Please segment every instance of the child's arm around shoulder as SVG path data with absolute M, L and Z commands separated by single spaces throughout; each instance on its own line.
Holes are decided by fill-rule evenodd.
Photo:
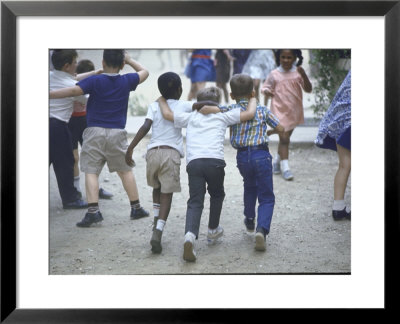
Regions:
M 103 73 L 103 70 L 101 69 L 96 70 L 92 71 L 79 74 L 76 75 L 75 79 L 78 81 L 80 81 L 86 78 L 91 76 L 96 75 Z
M 49 99 L 59 99 L 69 97 L 74 97 L 84 95 L 84 93 L 82 89 L 78 86 L 74 86 L 72 87 L 64 88 L 51 91 L 50 90 Z
M 193 104 L 192 109 L 193 111 L 196 110 L 205 115 L 209 114 L 213 114 L 221 112 L 221 111 L 218 106 L 218 103 L 211 101 L 201 101 Z
M 125 60 L 124 58 L 125 63 L 129 65 L 136 71 L 139 76 L 139 83 L 141 83 L 145 81 L 148 77 L 149 75 L 149 71 L 143 66 L 138 62 L 131 58 L 127 52 L 125 52 Z
M 163 96 L 162 98 L 162 96 L 158 98 L 157 101 L 159 104 L 160 110 L 162 114 L 164 119 L 174 122 L 174 115 L 167 102 Z
M 257 104 L 256 98 L 254 96 L 249 99 L 249 101 L 246 110 L 240 112 L 240 121 L 242 122 L 250 120 L 254 118 L 256 112 Z

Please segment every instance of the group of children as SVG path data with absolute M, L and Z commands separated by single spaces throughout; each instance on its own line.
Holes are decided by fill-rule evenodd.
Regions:
M 117 172 L 131 203 L 131 219 L 136 219 L 150 215 L 140 205 L 138 192 L 132 168 L 136 164 L 132 158 L 135 147 L 152 127 L 152 133 L 146 156 L 146 175 L 148 185 L 153 188 L 153 202 L 154 224 L 150 242 L 153 253 L 162 253 L 161 237 L 170 211 L 173 193 L 181 191 L 180 180 L 180 169 L 181 159 L 184 155 L 182 128 L 186 128 L 186 157 L 189 185 L 183 253 L 183 259 L 190 262 L 197 260 L 194 245 L 198 235 L 206 190 L 210 196 L 210 208 L 207 239 L 212 242 L 223 236 L 223 230 L 219 223 L 225 194 L 224 189 L 224 139 L 227 126 L 231 128 L 230 142 L 237 151 L 237 166 L 244 182 L 244 223 L 247 231 L 255 232 L 255 250 L 266 251 L 266 237 L 269 233 L 275 201 L 273 189 L 273 173 L 281 172 L 287 181 L 293 178 L 288 165 L 288 143 L 294 127 L 303 120 L 302 91 L 311 91 L 311 84 L 301 65 L 301 50 L 282 50 L 278 52 L 277 61 L 278 68 L 270 74 L 261 89 L 262 93 L 272 98 L 271 111 L 257 102 L 252 78 L 246 74 L 234 74 L 230 80 L 231 97 L 236 103 L 220 107 L 221 91 L 215 87 L 204 88 L 197 93 L 197 101 L 181 101 L 182 83 L 178 74 L 169 71 L 158 78 L 158 88 L 162 96 L 149 106 L 144 123 L 128 147 L 125 128 L 129 93 L 146 80 L 149 74 L 148 70 L 134 60 L 123 50 L 104 50 L 102 71 L 93 71 L 75 78 L 76 55 L 71 56 L 55 68 L 57 72 L 63 70 L 70 83 L 54 86 L 50 77 L 50 120 L 54 119 L 51 108 L 61 101 L 73 98 L 87 99 L 87 127 L 84 131 L 80 162 L 81 171 L 85 173 L 86 196 L 88 210 L 81 222 L 76 225 L 80 227 L 88 227 L 103 220 L 98 204 L 99 194 L 98 177 L 106 161 L 111 172 Z M 268 146 L 268 135 L 279 134 L 280 141 L 277 155 L 273 162 Z M 130 65 L 137 73 L 118 74 L 125 64 Z M 68 123 L 72 109 L 66 103 L 64 109 L 65 114 L 64 123 Z M 78 203 L 76 208 L 83 208 L 84 203 Z M 64 151 L 71 149 L 72 158 L 72 147 L 70 143 Z M 60 183 L 56 171 L 56 175 L 61 195 Z M 50 124 L 50 129 L 58 127 Z M 73 168 L 69 171 L 73 176 Z M 267 125 L 271 127 L 267 132 Z

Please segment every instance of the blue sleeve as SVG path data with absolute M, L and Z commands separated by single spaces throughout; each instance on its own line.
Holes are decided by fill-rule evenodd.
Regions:
M 93 88 L 93 82 L 95 78 L 95 76 L 90 76 L 92 77 L 88 77 L 80 81 L 75 85 L 77 85 L 83 90 L 84 94 L 90 94 Z
M 140 82 L 140 78 L 138 73 L 129 73 L 124 75 L 128 78 L 129 86 L 130 91 L 134 91 L 137 87 Z
M 233 108 L 230 106 L 225 106 L 219 105 L 218 107 L 221 111 L 222 112 L 224 113 L 229 111 Z

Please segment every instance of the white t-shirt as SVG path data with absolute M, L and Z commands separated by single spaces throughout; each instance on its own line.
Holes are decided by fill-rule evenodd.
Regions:
M 240 123 L 240 113 L 241 109 L 237 108 L 224 113 L 220 113 L 204 115 L 196 111 L 189 113 L 174 113 L 174 121 L 175 127 L 186 128 L 186 138 L 187 164 L 194 159 L 203 158 L 212 158 L 224 160 L 224 142 L 226 130 L 228 126 Z
M 181 157 L 184 157 L 183 138 L 181 128 L 176 128 L 173 122 L 164 119 L 161 113 L 158 102 L 154 102 L 149 105 L 147 114 L 146 119 L 152 120 L 152 133 L 149 145 L 147 147 L 148 150 L 152 148 L 157 146 L 166 145 L 174 148 L 179 151 Z M 173 99 L 168 99 L 167 102 L 171 110 L 175 113 L 188 112 L 190 113 L 192 110 L 193 102 L 175 100 Z
M 75 100 L 83 104 L 86 104 L 88 96 L 83 95 L 76 97 L 70 97 L 59 99 L 49 99 L 49 117 L 58 119 L 68 123 L 73 111 L 73 104 Z M 61 71 L 57 70 L 50 71 L 49 85 L 50 91 L 75 86 L 77 82 L 74 76 L 66 72 Z

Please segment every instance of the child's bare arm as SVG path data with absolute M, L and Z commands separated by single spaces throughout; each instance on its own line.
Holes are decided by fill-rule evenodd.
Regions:
M 257 102 L 254 96 L 249 100 L 247 107 L 245 111 L 241 111 L 240 114 L 240 120 L 241 122 L 253 119 L 255 115 L 256 112 Z
M 90 76 L 91 76 L 103 73 L 103 70 L 101 69 L 96 70 L 92 71 L 79 74 L 77 74 L 75 78 L 76 78 L 77 81 L 80 81 Z
M 282 134 L 284 131 L 284 127 L 280 124 L 279 124 L 273 129 L 271 129 L 267 131 L 267 135 L 269 136 L 273 134 Z
M 56 90 L 50 91 L 49 98 L 52 99 L 59 99 L 69 97 L 74 97 L 84 95 L 84 93 L 82 89 L 78 86 L 73 86 L 75 87 L 70 87 Z
M 193 111 L 196 110 L 205 115 L 214 113 L 218 113 L 221 112 L 219 108 L 217 103 L 212 101 L 201 101 L 193 104 L 192 109 Z
M 140 79 L 140 83 L 144 82 L 148 77 L 149 75 L 149 71 L 143 66 L 138 62 L 131 58 L 127 52 L 125 52 L 125 63 L 131 66 L 138 74 Z
M 133 151 L 134 149 L 137 145 L 149 131 L 151 127 L 152 123 L 152 120 L 146 118 L 144 123 L 138 131 L 134 138 L 131 142 L 128 148 L 125 157 L 126 164 L 133 168 L 134 164 L 134 161 L 132 157 Z
M 160 109 L 164 119 L 171 121 L 174 121 L 174 116 L 172 111 L 168 105 L 164 97 L 160 97 L 157 101 L 158 101 Z
M 308 93 L 311 93 L 312 89 L 312 85 L 304 69 L 300 66 L 296 68 L 298 69 L 297 70 L 303 79 L 304 83 L 304 91 Z

